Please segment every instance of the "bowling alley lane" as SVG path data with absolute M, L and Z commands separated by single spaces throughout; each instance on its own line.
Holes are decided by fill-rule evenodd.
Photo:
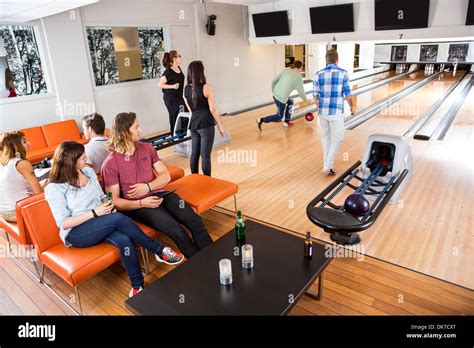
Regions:
M 378 102 L 383 99 L 396 93 L 425 78 L 424 71 L 418 71 L 400 78 L 391 82 L 387 84 L 353 97 L 352 98 L 357 113 L 368 107 Z M 346 101 L 345 113 L 346 117 L 350 115 L 350 111 Z
M 351 82 L 351 88 L 353 89 L 360 88 L 369 84 L 380 81 L 384 79 L 389 78 L 396 75 L 396 70 L 390 70 L 390 71 L 371 76 L 365 78 L 359 79 L 353 82 Z
M 474 137 L 473 129 L 474 121 L 474 88 L 471 88 L 470 92 L 465 99 L 452 124 L 445 137 L 445 140 L 452 140 L 461 139 L 468 140 L 472 142 Z
M 463 77 L 464 72 L 458 71 L 455 76 L 450 72 L 446 72 L 436 78 L 422 87 L 379 113 L 356 128 L 355 130 L 363 130 L 372 133 L 380 133 L 397 135 L 402 136 L 444 92 L 448 90 L 451 85 L 457 80 Z

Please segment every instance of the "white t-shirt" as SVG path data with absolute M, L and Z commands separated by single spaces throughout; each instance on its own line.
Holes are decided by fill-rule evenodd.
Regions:
M 4 166 L 0 164 L 0 212 L 4 214 L 13 214 L 15 211 L 15 206 L 16 202 L 34 194 L 29 184 L 23 176 L 17 171 L 16 166 L 21 159 L 14 158 L 8 161 L 8 163 Z
M 87 158 L 87 164 L 91 166 L 94 169 L 95 173 L 100 173 L 102 164 L 105 160 L 109 154 L 109 151 L 105 144 L 108 138 L 104 137 L 94 137 L 85 145 L 85 149 Z

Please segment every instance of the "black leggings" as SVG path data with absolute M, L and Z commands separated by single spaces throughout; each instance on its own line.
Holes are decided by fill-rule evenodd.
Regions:
M 174 129 L 177 117 L 180 112 L 184 112 L 188 110 L 187 109 L 182 98 L 174 95 L 166 95 L 165 93 L 164 98 L 164 102 L 169 114 L 170 130 L 173 135 L 174 133 Z
M 213 242 L 199 215 L 183 200 L 177 194 L 173 193 L 163 198 L 163 201 L 159 207 L 155 208 L 143 208 L 136 210 L 122 212 L 130 217 L 166 235 L 172 239 L 186 258 L 189 258 L 208 245 Z M 192 239 L 188 234 L 181 225 L 183 225 L 191 231 Z
M 203 158 L 202 159 L 202 170 L 204 175 L 211 176 L 211 155 L 215 134 L 215 126 L 210 127 L 191 131 L 192 145 L 192 150 L 190 160 L 190 166 L 192 174 L 199 174 L 199 157 Z

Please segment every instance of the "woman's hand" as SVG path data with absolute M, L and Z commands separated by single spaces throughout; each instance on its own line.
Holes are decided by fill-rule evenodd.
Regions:
M 225 129 L 222 124 L 218 124 L 218 129 L 221 136 L 222 137 L 224 137 L 225 133 Z
M 155 208 L 160 206 L 163 200 L 163 198 L 160 198 L 156 196 L 150 196 L 140 200 L 140 206 L 144 208 Z
M 179 83 L 175 83 L 177 84 L 172 85 L 174 89 L 177 89 L 175 90 L 179 89 Z
M 149 187 L 147 184 L 143 183 L 137 183 L 139 184 L 131 185 L 130 188 L 131 188 L 127 193 L 129 198 L 132 199 L 137 199 L 144 196 L 145 195 L 150 192 Z
M 106 202 L 100 205 L 94 209 L 97 215 L 100 216 L 106 215 L 111 213 L 114 208 L 114 204 L 113 201 L 109 201 L 107 200 Z

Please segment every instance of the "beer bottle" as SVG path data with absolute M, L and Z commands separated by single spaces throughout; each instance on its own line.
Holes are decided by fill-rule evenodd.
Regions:
M 311 238 L 311 232 L 307 232 L 305 241 L 304 242 L 304 257 L 307 258 L 311 258 L 313 254 L 313 244 Z
M 235 227 L 237 240 L 244 240 L 245 238 L 245 234 L 246 230 L 245 225 L 242 218 L 242 212 L 239 210 L 237 213 L 237 221 Z

